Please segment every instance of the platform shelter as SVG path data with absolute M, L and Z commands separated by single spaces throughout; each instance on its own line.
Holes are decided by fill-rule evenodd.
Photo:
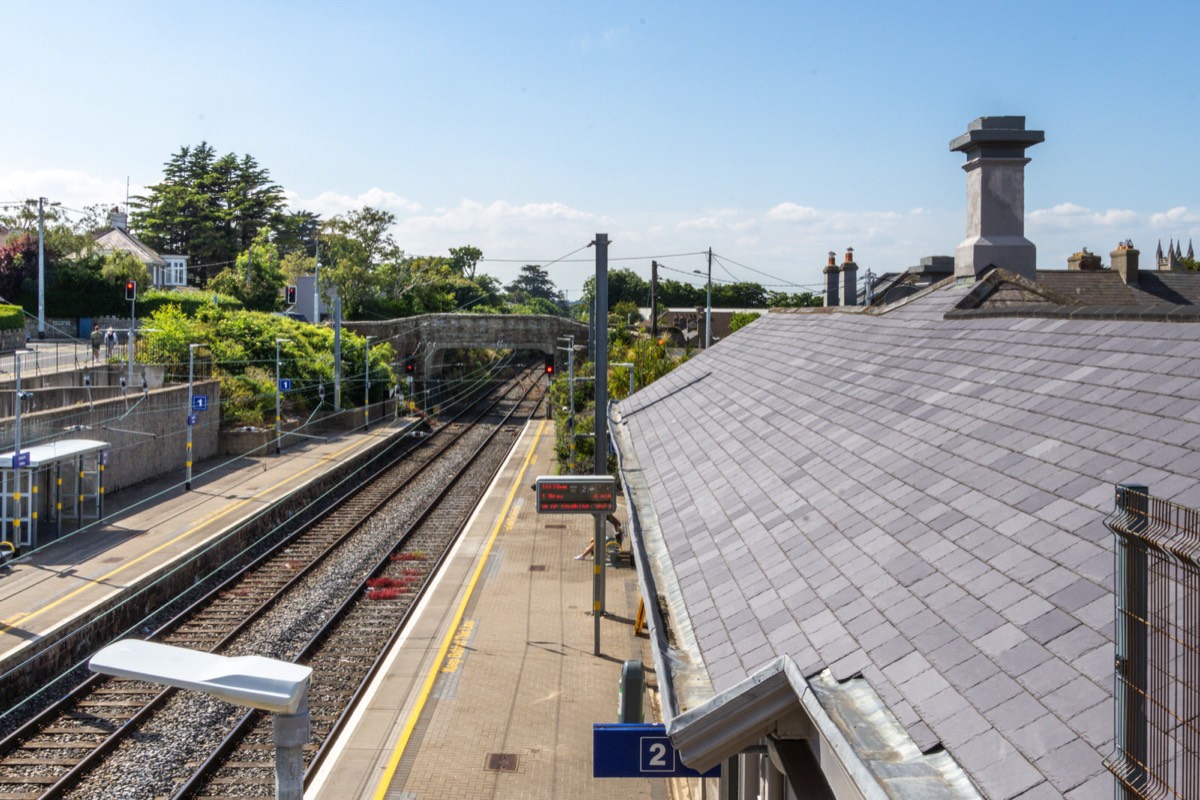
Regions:
M 19 550 L 39 547 L 39 523 L 42 519 L 55 526 L 55 536 L 61 535 L 64 518 L 74 516 L 77 524 L 81 525 L 85 519 L 98 519 L 103 515 L 104 469 L 109 443 L 97 440 L 79 439 L 66 439 L 21 449 L 19 454 L 13 451 L 0 453 L 0 540 L 10 541 Z M 68 488 L 64 490 L 64 472 Z

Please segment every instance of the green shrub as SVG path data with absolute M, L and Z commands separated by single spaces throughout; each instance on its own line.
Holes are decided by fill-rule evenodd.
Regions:
M 24 327 L 24 314 L 23 309 L 18 305 L 0 305 L 0 330 L 12 330 Z

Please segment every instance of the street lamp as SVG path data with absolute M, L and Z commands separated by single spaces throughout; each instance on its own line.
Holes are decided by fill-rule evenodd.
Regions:
M 307 697 L 312 668 L 306 666 L 260 656 L 231 657 L 146 641 L 127 639 L 110 644 L 95 654 L 88 663 L 91 671 L 117 677 L 206 692 L 229 703 L 268 711 L 274 713 L 273 734 L 276 752 L 275 800 L 303 800 L 303 747 L 312 738 Z
M 711 323 L 712 295 L 711 290 L 712 286 L 711 275 L 711 261 L 710 261 L 707 275 L 706 288 L 706 294 L 705 339 L 705 349 L 707 350 L 711 344 Z M 694 274 L 703 275 L 705 274 L 699 270 L 693 270 Z
M 275 338 L 276 360 L 275 359 L 276 396 L 275 430 L 276 434 L 275 446 L 276 454 L 280 454 L 281 450 L 280 442 L 281 436 L 281 391 L 282 385 L 280 375 L 280 344 L 292 341 L 286 338 Z
M 369 430 L 369 392 L 371 383 L 370 380 L 370 346 L 371 340 L 376 337 L 369 335 L 365 337 L 365 355 L 364 378 L 364 430 Z

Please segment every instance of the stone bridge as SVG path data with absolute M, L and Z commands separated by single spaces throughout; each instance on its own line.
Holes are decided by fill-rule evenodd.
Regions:
M 576 345 L 587 345 L 588 326 L 584 323 L 562 317 L 547 315 L 455 314 L 429 314 L 384 321 L 359 321 L 342 323 L 345 328 L 361 335 L 374 337 L 373 342 L 386 341 L 392 345 L 400 359 L 410 355 L 417 356 L 417 379 L 422 380 L 438 376 L 441 371 L 446 351 L 469 349 L 503 349 L 537 351 L 550 355 L 555 354 L 556 340 L 560 337 L 573 335 Z

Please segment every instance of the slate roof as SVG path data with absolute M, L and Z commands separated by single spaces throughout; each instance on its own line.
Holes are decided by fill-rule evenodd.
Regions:
M 942 284 L 898 306 L 871 313 L 786 312 L 769 314 L 619 404 L 619 419 L 642 467 L 673 570 L 683 601 L 668 617 L 690 623 L 713 693 L 728 690 L 780 655 L 790 655 L 808 677 L 828 667 L 838 680 L 863 676 L 923 751 L 942 745 L 988 798 L 1110 797 L 1113 785 L 1101 762 L 1113 743 L 1113 548 L 1102 518 L 1113 508 L 1114 483 L 1147 483 L 1154 496 L 1200 506 L 1200 325 L 1156 321 L 947 315 L 970 290 Z
M 165 266 L 166 262 L 160 257 L 158 253 L 125 229 L 113 227 L 95 234 L 94 238 L 96 244 L 102 252 L 126 251 L 130 253 L 149 268 Z

